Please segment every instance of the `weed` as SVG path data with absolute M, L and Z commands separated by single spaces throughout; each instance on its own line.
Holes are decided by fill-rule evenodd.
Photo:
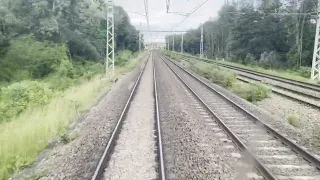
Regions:
M 238 83 L 231 89 L 234 93 L 250 102 L 257 102 L 262 100 L 268 97 L 271 92 L 271 89 L 267 86 L 263 84 L 250 82 L 251 83 Z
M 65 142 L 69 142 L 74 138 L 67 134 L 66 127 L 70 122 L 75 120 L 78 116 L 78 113 L 90 107 L 103 94 L 110 88 L 111 84 L 108 79 L 101 75 L 97 75 L 87 80 L 83 80 L 81 84 L 67 88 L 66 90 L 57 92 L 53 98 L 47 103 L 42 106 L 27 108 L 17 116 L 13 117 L 11 121 L 4 123 L 0 123 L 0 179 L 8 179 L 16 171 L 18 171 L 34 162 L 41 151 L 46 148 L 51 141 L 59 137 Z M 131 59 L 127 64 L 122 67 L 117 69 L 116 75 L 119 76 L 119 74 L 130 71 L 136 66 L 139 61 L 138 57 L 137 59 Z M 141 54 L 140 58 L 144 56 Z
M 293 115 L 289 115 L 287 118 L 288 123 L 295 127 L 298 127 L 299 125 L 299 118 L 297 116 Z

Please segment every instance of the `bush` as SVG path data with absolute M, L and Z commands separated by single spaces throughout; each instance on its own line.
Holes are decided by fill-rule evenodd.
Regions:
M 213 73 L 213 75 L 210 80 L 214 83 L 221 85 L 224 87 L 228 88 L 233 86 L 236 81 L 236 74 L 231 72 L 219 70 L 220 69 L 214 69 L 212 75 Z
M 1 88 L 1 92 L 0 101 L 1 101 L 0 108 L 0 122 L 8 121 L 11 118 L 19 114 L 28 107 L 34 105 L 43 105 L 47 103 L 51 99 L 52 95 L 52 91 L 48 87 L 46 84 L 35 81 L 22 81 L 24 82 L 15 83 L 7 87 Z
M 250 64 L 254 63 L 256 61 L 254 57 L 251 53 L 248 53 L 246 57 L 243 62 L 243 64 L 247 65 Z
M 222 70 L 212 65 L 205 65 L 202 63 L 196 63 L 190 68 L 193 70 L 198 74 L 204 77 L 212 82 L 222 86 L 226 88 L 232 87 L 236 81 L 236 74 L 234 73 Z
M 311 76 L 311 72 L 309 67 L 302 67 L 298 69 L 298 75 L 306 78 L 310 78 Z
M 42 42 L 38 41 L 32 36 L 26 36 L 15 40 L 10 41 L 11 45 L 5 57 L 5 61 L 13 62 L 14 66 L 11 66 L 10 70 L 16 72 L 22 69 L 26 69 L 31 74 L 32 78 L 42 78 L 57 70 L 60 66 L 61 63 L 65 61 L 69 61 L 67 54 L 67 50 L 66 45 L 60 44 L 56 44 L 48 42 Z
M 298 127 L 298 117 L 297 117 L 294 115 L 289 115 L 287 118 L 288 123 L 295 127 Z
M 128 50 L 123 50 L 125 51 L 122 51 L 116 56 L 115 61 L 115 65 L 118 66 L 123 66 L 130 60 L 132 56 L 132 52 Z
M 267 86 L 263 84 L 250 82 L 251 83 L 245 84 L 247 83 L 236 84 L 232 89 L 232 90 L 234 93 L 250 102 L 255 102 L 260 101 L 268 97 L 271 91 L 271 89 Z
M 278 52 L 272 51 L 270 53 L 266 52 L 263 52 L 261 55 L 260 60 L 259 62 L 262 67 L 267 68 L 278 68 L 279 66 L 279 62 L 278 64 L 280 57 L 277 53 Z

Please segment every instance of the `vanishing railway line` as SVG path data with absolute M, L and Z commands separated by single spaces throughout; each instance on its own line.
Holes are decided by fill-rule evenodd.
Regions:
M 242 68 L 224 64 L 216 61 L 204 59 L 198 59 L 199 60 L 208 63 L 215 64 L 221 67 L 234 72 L 237 74 L 237 79 L 243 82 L 248 83 L 251 81 L 255 81 L 262 82 L 269 84 L 273 86 L 272 91 L 275 93 L 290 99 L 312 106 L 312 107 L 320 109 L 320 86 L 315 84 L 307 83 L 295 80 L 284 78 L 277 76 L 259 72 Z M 184 55 L 183 60 L 189 61 L 195 59 L 195 57 Z
M 154 153 L 156 157 L 156 161 L 157 167 L 151 171 L 157 172 L 156 179 L 165 179 L 164 165 L 162 148 L 161 131 L 159 117 L 158 101 L 157 92 L 157 86 L 155 80 L 155 69 L 153 65 L 153 57 L 150 53 L 149 56 L 142 69 L 136 81 L 129 97 L 119 119 L 118 120 L 116 125 L 106 147 L 104 152 L 96 169 L 93 176 L 92 175 L 92 180 L 100 180 L 104 178 L 109 179 L 111 178 L 107 177 L 103 177 L 109 175 L 104 175 L 108 169 L 112 156 L 115 152 L 118 145 L 119 137 L 124 130 L 123 125 L 128 120 L 129 112 L 136 104 L 133 105 L 133 102 L 136 95 L 141 89 L 145 89 L 145 87 L 139 89 L 141 86 L 141 78 L 149 76 L 152 74 L 146 74 L 145 70 L 150 72 L 152 66 L 152 71 L 153 91 L 154 113 L 153 111 L 154 116 L 153 129 L 154 135 L 148 137 L 155 137 L 155 144 L 153 145 L 157 147 Z M 128 136 L 135 136 L 129 132 Z M 123 176 L 120 172 L 118 176 Z M 126 162 L 120 162 L 125 165 Z M 136 120 L 134 116 L 133 121 Z M 143 131 L 142 134 L 146 134 Z M 137 143 L 136 146 L 140 146 Z M 153 165 L 149 165 L 150 167 Z M 122 161 L 123 159 L 119 160 Z M 152 175 L 148 176 L 151 177 Z M 114 176 L 114 174 L 111 175 Z
M 207 109 L 215 118 L 217 124 L 212 126 L 222 127 L 222 128 L 239 148 L 249 156 L 255 166 L 264 177 L 266 179 L 308 179 L 313 180 L 320 179 L 320 161 L 315 157 L 299 146 L 282 135 L 276 130 L 265 124 L 252 114 L 242 107 L 238 105 L 230 99 L 206 83 L 202 80 L 168 59 L 163 57 L 163 59 L 168 66 L 194 95 Z M 213 131 L 221 132 L 220 128 L 213 128 Z
M 164 56 L 154 51 L 142 69 L 139 76 L 136 81 L 131 93 L 103 154 L 94 174 L 92 180 L 108 179 L 105 174 L 116 163 L 111 163 L 116 157 L 112 157 L 113 154 L 117 154 L 117 146 L 121 145 L 121 133 L 127 130 L 123 127 L 126 122 L 130 111 L 134 100 L 140 90 L 142 77 L 152 76 L 152 80 L 153 88 L 152 92 L 153 96 L 149 98 L 153 99 L 153 120 L 154 142 L 152 146 L 154 147 L 154 163 L 156 167 L 148 165 L 156 174 L 155 179 L 179 179 L 186 170 L 176 167 L 179 162 L 184 160 L 192 162 L 209 152 L 202 152 L 208 148 L 219 148 L 226 152 L 225 156 L 210 160 L 220 161 L 218 164 L 228 163 L 242 167 L 242 174 L 236 171 L 240 171 L 234 167 L 231 168 L 230 173 L 234 179 L 254 179 L 313 180 L 320 179 L 320 161 L 315 157 L 299 146 L 282 135 L 276 130 L 265 124 L 247 110 L 236 103 L 207 83 Z M 204 122 L 197 122 L 202 123 L 214 134 L 212 141 L 207 142 L 198 158 L 191 156 L 187 159 L 179 157 L 183 155 L 173 151 L 177 154 L 170 154 L 171 143 L 175 143 L 170 137 L 170 133 L 163 127 L 170 128 L 178 132 L 180 127 L 169 127 L 176 124 L 171 119 L 168 121 L 163 113 L 163 104 L 159 106 L 159 97 L 158 93 L 160 84 L 158 78 L 162 76 L 161 72 L 165 73 L 164 69 L 169 69 L 180 82 L 188 98 L 186 101 L 191 101 L 191 103 L 201 115 Z M 187 170 L 194 173 L 204 173 L 203 179 L 221 178 L 227 172 L 217 173 L 213 170 L 220 167 L 207 166 L 211 163 L 209 162 L 202 164 L 198 161 L 193 162 L 200 170 Z M 194 148 L 190 140 L 185 142 L 189 147 Z M 125 138 L 136 138 L 133 133 Z M 219 147 L 211 142 L 220 142 Z M 126 148 L 130 151 L 135 151 L 130 147 L 121 147 Z M 206 136 L 202 131 L 196 134 Z M 191 130 L 183 131 L 183 133 L 191 133 Z M 186 165 L 185 167 L 190 168 L 195 166 Z M 161 68 L 162 71 L 157 72 L 157 68 Z M 124 166 L 131 164 L 124 162 Z M 147 95 L 142 96 L 148 99 Z M 198 177 L 190 175 L 189 177 Z M 121 172 L 119 176 L 123 176 Z

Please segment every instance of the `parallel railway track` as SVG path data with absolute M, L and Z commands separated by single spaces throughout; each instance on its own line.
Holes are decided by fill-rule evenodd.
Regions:
M 251 113 L 227 97 L 199 78 L 172 61 L 163 56 L 161 58 L 180 80 L 184 84 L 215 119 L 217 123 L 228 135 L 241 151 L 245 153 L 265 179 L 302 180 L 315 180 L 320 179 L 320 161 L 306 150 L 282 135 L 276 130 L 264 123 Z M 212 128 L 215 130 L 219 131 L 219 128 Z
M 117 140 L 122 129 L 123 122 L 124 122 L 128 112 L 130 108 L 130 105 L 137 91 L 142 76 L 146 68 L 148 61 L 152 61 L 153 57 L 150 53 L 148 59 L 145 63 L 144 66 L 139 75 L 137 79 L 129 97 L 119 119 L 118 120 L 116 125 L 106 147 L 104 152 L 94 173 L 91 179 L 94 180 L 99 180 L 103 179 L 104 170 L 108 167 L 108 163 L 116 145 L 117 145 Z M 154 115 L 154 129 L 156 140 L 157 154 L 157 158 L 156 160 L 158 164 L 157 172 L 158 174 L 158 179 L 165 180 L 166 177 L 164 169 L 164 164 L 162 148 L 161 130 L 160 126 L 159 113 L 158 103 L 157 86 L 155 79 L 156 71 L 153 65 L 153 81 L 154 85 L 153 89 L 155 114 Z
M 210 60 L 202 59 L 198 60 L 208 63 L 216 64 L 221 67 L 234 71 L 237 75 L 237 79 L 243 82 L 248 83 L 252 81 L 264 82 L 261 78 L 269 79 L 277 83 L 268 83 L 273 86 L 272 90 L 274 93 L 296 101 L 303 103 L 315 108 L 320 109 L 320 86 L 314 84 L 306 83 L 299 81 L 280 77 L 263 73 L 241 68 L 228 65 Z M 182 60 L 190 61 L 191 57 L 187 56 Z M 301 90 L 294 89 L 286 86 L 286 84 L 290 86 L 294 86 Z M 303 89 L 310 91 L 308 92 L 304 92 Z

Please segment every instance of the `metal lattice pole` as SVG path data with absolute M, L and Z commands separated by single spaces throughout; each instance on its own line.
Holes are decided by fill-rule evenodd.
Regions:
M 113 77 L 114 75 L 115 68 L 114 65 L 114 49 L 115 45 L 114 34 L 114 1 L 112 0 L 108 0 L 107 3 L 107 40 L 106 47 L 107 45 L 106 52 L 106 77 L 109 70 L 113 71 L 112 72 Z
M 318 13 L 316 29 L 315 40 L 314 45 L 314 49 L 312 65 L 311 74 L 311 79 L 313 80 L 317 79 L 320 80 L 320 38 L 320 13 L 320 0 L 318 2 Z
M 184 38 L 184 34 L 182 34 L 181 47 L 181 54 L 183 54 L 183 49 L 184 45 L 183 44 Z
M 200 58 L 203 58 L 203 25 L 201 25 L 201 35 L 200 48 Z

